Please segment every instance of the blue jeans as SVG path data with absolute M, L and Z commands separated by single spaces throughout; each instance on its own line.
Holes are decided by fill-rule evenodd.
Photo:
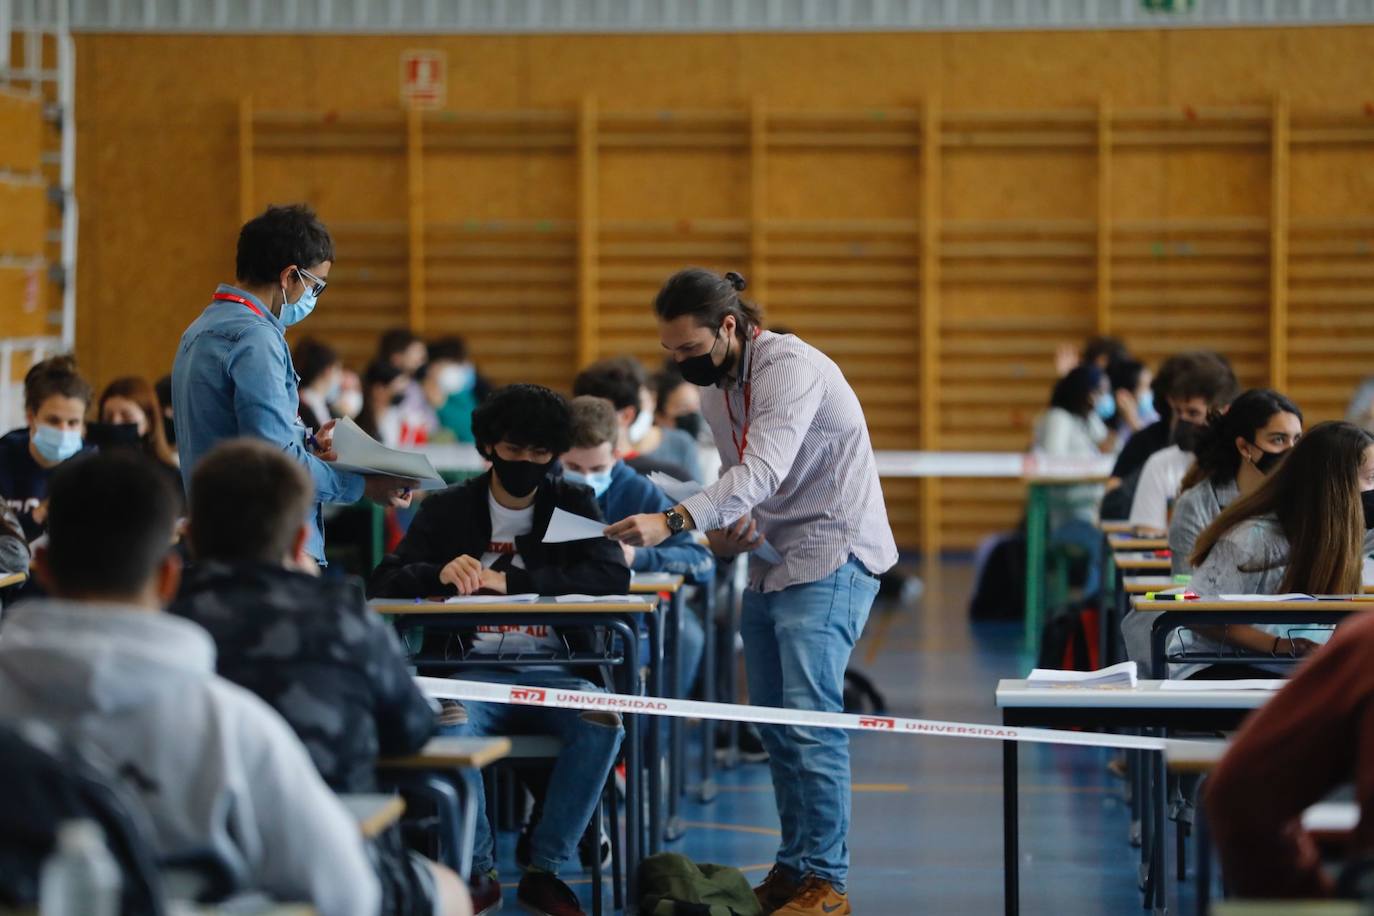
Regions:
M 551 735 L 562 741 L 562 750 L 552 768 L 542 817 L 531 836 L 531 866 L 556 874 L 563 862 L 571 856 L 598 807 L 603 788 L 624 736 L 623 727 L 605 723 L 606 713 L 464 701 L 469 716 L 468 723 L 442 728 L 441 734 L 467 736 Z M 476 669 L 462 672 L 458 677 L 492 683 L 515 684 L 593 692 L 601 689 L 565 671 L 553 669 L 505 670 Z M 472 874 L 481 875 L 495 868 L 494 833 L 485 811 L 485 794 L 480 773 L 472 772 L 465 774 L 478 807 Z
M 778 592 L 745 591 L 741 626 L 751 704 L 842 713 L 844 675 L 852 649 L 862 632 L 880 583 L 852 556 L 839 570 L 819 581 L 795 585 Z M 796 880 L 814 874 L 844 891 L 849 864 L 847 841 L 851 811 L 849 741 L 846 730 L 787 726 L 761 726 L 759 730 L 768 754 L 782 836 L 776 863 Z

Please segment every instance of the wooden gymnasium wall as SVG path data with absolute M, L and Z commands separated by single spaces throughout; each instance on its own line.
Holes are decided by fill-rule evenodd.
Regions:
M 1049 391 L 1053 347 L 1099 330 L 1119 334 L 1152 363 L 1180 347 L 1213 346 L 1232 356 L 1245 384 L 1274 383 L 1294 395 L 1313 419 L 1335 416 L 1374 355 L 1374 29 L 857 35 L 276 37 L 83 36 L 78 40 L 81 236 L 79 348 L 94 377 L 167 370 L 177 337 L 218 280 L 229 278 L 238 221 L 271 201 L 309 200 L 337 232 L 339 259 L 328 295 L 305 329 L 336 342 L 355 365 L 365 359 L 380 329 L 407 322 L 427 334 L 462 333 L 495 381 L 527 379 L 564 387 L 583 361 L 629 350 L 652 364 L 659 356 L 648 305 L 661 279 L 686 263 L 742 270 L 773 323 L 786 324 L 836 358 L 860 391 L 878 449 L 1022 449 Z M 887 482 L 890 507 L 903 544 L 963 548 L 1017 520 L 1023 493 L 1016 481 Z M 399 102 L 400 56 L 419 47 L 447 56 L 446 106 L 408 115 Z

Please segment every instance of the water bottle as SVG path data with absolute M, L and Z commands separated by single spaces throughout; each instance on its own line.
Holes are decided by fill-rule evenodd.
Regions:
M 59 825 L 55 849 L 44 862 L 41 874 L 39 909 L 40 916 L 120 916 L 122 877 L 120 868 L 107 848 L 103 832 L 98 824 L 90 820 L 68 820 Z

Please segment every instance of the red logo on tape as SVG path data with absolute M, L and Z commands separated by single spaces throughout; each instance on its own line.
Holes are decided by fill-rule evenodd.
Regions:
M 542 689 L 524 688 L 512 688 L 510 692 L 510 698 L 513 703 L 534 704 L 541 704 L 545 702 L 546 696 L 546 691 Z
M 858 722 L 861 728 L 889 730 L 895 729 L 895 721 L 893 718 L 871 717 L 861 717 Z

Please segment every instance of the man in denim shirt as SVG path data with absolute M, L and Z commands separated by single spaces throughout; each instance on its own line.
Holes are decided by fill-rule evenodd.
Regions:
M 362 476 L 332 468 L 332 421 L 312 434 L 299 423 L 298 380 L 283 332 L 309 315 L 324 287 L 335 254 L 328 231 L 307 206 L 272 207 L 243 226 L 237 243 L 236 285 L 220 284 L 209 306 L 183 334 L 173 368 L 172 394 L 183 480 L 189 493 L 191 475 L 199 458 L 224 439 L 250 435 L 277 446 L 306 469 L 315 487 L 313 524 L 306 550 L 319 563 L 324 563 L 324 541 L 321 506 L 324 502 L 352 503 L 365 496 L 384 506 L 408 506 L 407 481 L 383 476 Z

